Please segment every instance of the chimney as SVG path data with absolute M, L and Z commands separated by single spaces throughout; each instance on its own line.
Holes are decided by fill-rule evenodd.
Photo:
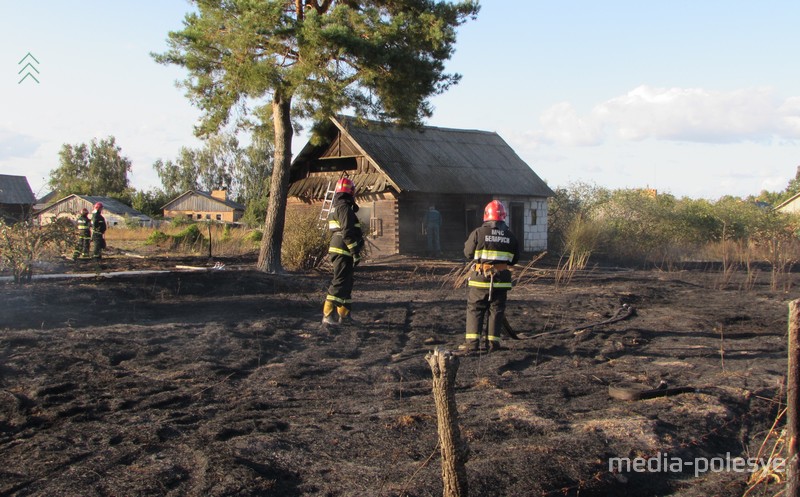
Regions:
M 219 199 L 223 201 L 227 201 L 227 194 L 226 190 L 212 190 L 211 195 L 214 198 Z

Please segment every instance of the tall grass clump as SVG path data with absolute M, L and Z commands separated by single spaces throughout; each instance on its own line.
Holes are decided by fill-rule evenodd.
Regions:
M 317 267 L 325 261 L 328 251 L 330 239 L 330 235 L 325 226 L 320 226 L 317 215 L 311 212 L 298 210 L 287 210 L 287 214 L 281 253 L 281 260 L 284 267 L 290 270 L 305 270 Z
M 577 272 L 585 269 L 592 254 L 596 249 L 602 235 L 602 226 L 585 219 L 580 213 L 573 220 L 566 231 L 563 243 L 563 249 L 556 272 L 556 283 L 569 283 Z

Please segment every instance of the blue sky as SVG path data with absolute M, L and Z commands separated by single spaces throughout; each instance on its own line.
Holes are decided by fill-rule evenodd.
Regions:
M 479 18 L 460 27 L 456 51 L 447 68 L 464 76 L 460 84 L 432 100 L 435 112 L 428 125 L 497 131 L 553 189 L 580 181 L 610 188 L 650 187 L 681 197 L 716 199 L 727 194 L 742 196 L 784 189 L 800 164 L 800 67 L 798 63 L 800 3 L 792 0 L 595 1 L 484 0 Z M 58 166 L 58 151 L 64 143 L 76 144 L 113 135 L 133 164 L 132 185 L 143 190 L 159 184 L 151 163 L 176 157 L 181 146 L 200 146 L 191 129 L 200 115 L 174 83 L 185 75 L 180 68 L 156 65 L 148 53 L 165 51 L 167 31 L 179 29 L 190 4 L 186 0 L 42 1 L 0 0 L 0 173 L 26 175 L 36 193 L 45 193 L 48 172 Z M 29 79 L 20 82 L 20 60 L 29 52 L 36 56 L 39 84 Z M 297 153 L 308 138 L 302 134 L 293 141 Z

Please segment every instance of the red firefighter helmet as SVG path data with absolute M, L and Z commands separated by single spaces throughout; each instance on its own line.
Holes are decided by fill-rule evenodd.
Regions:
M 494 200 L 486 205 L 484 212 L 484 222 L 489 221 L 504 221 L 506 218 L 506 210 L 502 202 Z
M 96 202 L 98 203 L 94 204 L 94 209 L 98 211 L 102 209 L 103 208 L 103 204 L 100 202 Z
M 335 193 L 346 193 L 354 196 L 355 190 L 355 186 L 352 180 L 348 178 L 344 177 L 337 181 L 335 189 Z

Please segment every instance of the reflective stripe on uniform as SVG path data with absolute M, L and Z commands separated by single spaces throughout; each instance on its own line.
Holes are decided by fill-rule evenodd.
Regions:
M 336 247 L 331 246 L 329 249 L 328 253 L 333 253 L 347 256 L 352 257 L 352 254 L 347 250 Z
M 514 254 L 510 252 L 496 251 L 483 249 L 481 250 L 476 250 L 474 254 L 474 260 L 479 261 L 479 260 L 488 261 L 501 261 L 510 262 L 513 260 Z
M 336 220 L 332 219 L 328 221 L 328 226 L 330 230 L 334 230 L 342 228 L 341 227 L 340 223 Z M 361 229 L 361 224 L 362 223 L 358 222 L 354 224 L 355 228 Z
M 466 333 L 465 338 L 467 340 L 477 340 L 480 338 L 480 334 L 478 333 Z
M 326 300 L 334 302 L 341 304 L 348 304 L 352 303 L 352 299 L 344 299 L 328 294 L 326 298 Z
M 488 281 L 486 282 L 470 280 L 468 283 L 468 286 L 472 287 L 488 289 L 492 288 L 503 289 L 512 289 L 512 282 L 501 282 L 495 281 L 493 285 Z

